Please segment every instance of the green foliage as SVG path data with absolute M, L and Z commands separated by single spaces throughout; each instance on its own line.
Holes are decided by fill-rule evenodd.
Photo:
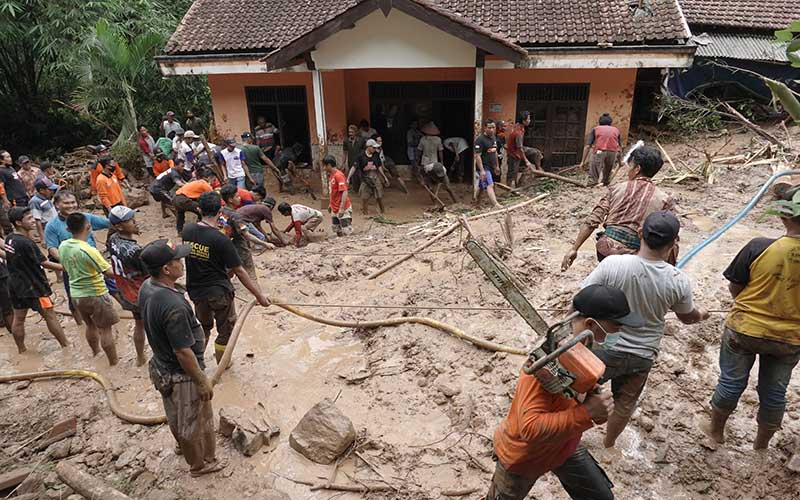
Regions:
M 800 189 L 796 189 L 791 199 L 792 200 L 779 200 L 769 203 L 764 213 L 765 216 L 777 216 L 785 218 L 789 218 L 800 217 Z
M 136 142 L 128 141 L 119 141 L 111 146 L 111 152 L 114 159 L 122 166 L 129 170 L 133 169 L 140 164 L 141 152 Z
M 715 131 L 722 128 L 722 121 L 720 115 L 716 113 L 716 105 L 707 102 L 695 103 L 681 99 L 671 95 L 660 95 L 656 97 L 659 115 L 665 119 L 667 128 L 675 132 L 688 133 L 704 131 Z
M 206 77 L 163 79 L 151 56 L 158 53 L 192 2 L 183 0 L 0 0 L 0 105 L 5 112 L 0 125 L 0 147 L 10 149 L 15 155 L 32 153 L 50 156 L 58 150 L 69 150 L 77 146 L 115 138 L 96 121 L 54 102 L 58 100 L 73 106 L 76 95 L 82 96 L 81 103 L 95 117 L 109 124 L 118 131 L 134 123 L 132 116 L 140 116 L 151 129 L 167 109 L 181 113 L 191 106 L 201 114 L 211 105 Z M 98 48 L 98 23 L 106 23 L 108 36 Z M 135 78 L 126 80 L 126 84 L 114 85 L 111 80 L 119 71 Z M 133 100 L 133 112 L 126 98 L 120 99 L 118 91 L 126 88 Z M 148 52 L 147 63 L 140 65 L 130 63 L 144 52 Z M 121 70 L 119 63 L 128 69 Z
M 791 23 L 786 29 L 776 31 L 775 36 L 778 42 L 787 43 L 786 53 L 793 67 L 800 68 L 800 20 Z

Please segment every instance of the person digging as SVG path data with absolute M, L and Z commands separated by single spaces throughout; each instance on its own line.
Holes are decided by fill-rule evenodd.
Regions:
M 435 163 L 423 166 L 423 178 L 425 185 L 428 189 L 432 202 L 442 201 L 438 197 L 440 189 L 443 186 L 448 193 L 454 204 L 458 202 L 454 193 L 450 185 L 449 179 L 446 168 L 440 163 Z

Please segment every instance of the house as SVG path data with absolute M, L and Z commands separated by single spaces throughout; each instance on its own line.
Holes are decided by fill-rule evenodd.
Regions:
M 793 0 L 680 0 L 693 36 L 692 42 L 697 45 L 694 65 L 688 70 L 671 70 L 669 86 L 672 93 L 681 97 L 691 97 L 700 94 L 712 98 L 730 99 L 751 98 L 768 103 L 772 98 L 771 93 L 759 78 L 747 72 L 752 71 L 796 87 L 794 81 L 800 79 L 800 69 L 791 67 L 786 52 L 786 44 L 775 43 L 774 31 L 787 28 L 791 22 L 800 20 L 800 2 Z
M 471 141 L 477 124 L 484 118 L 513 122 L 517 111 L 530 110 L 534 117 L 525 142 L 544 151 L 546 167 L 554 168 L 579 163 L 585 137 L 603 112 L 610 112 L 626 138 L 639 71 L 690 67 L 695 48 L 687 43 L 690 33 L 678 0 L 443 0 L 195 0 L 157 61 L 165 77 L 207 73 L 216 127 L 222 134 L 236 136 L 252 128 L 259 115 L 280 126 L 283 146 L 299 142 L 317 158 L 322 150 L 340 155 L 347 125 L 366 119 L 383 135 L 386 152 L 400 164 L 407 163 L 405 138 L 410 122 L 434 120 L 444 136 L 461 136 Z

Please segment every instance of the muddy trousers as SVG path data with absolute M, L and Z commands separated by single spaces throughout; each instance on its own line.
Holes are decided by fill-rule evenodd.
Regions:
M 609 185 L 611 175 L 613 168 L 617 161 L 618 153 L 615 151 L 597 151 L 596 153 L 592 154 L 589 172 L 589 184 L 594 185 L 601 181 L 604 186 Z
M 711 406 L 728 415 L 734 411 L 742 394 L 747 387 L 750 373 L 758 355 L 759 367 L 757 391 L 759 396 L 759 408 L 757 419 L 758 424 L 771 431 L 777 431 L 781 426 L 786 405 L 786 392 L 794 368 L 800 359 L 800 347 L 772 340 L 752 337 L 725 328 L 720 349 L 720 374 L 718 384 L 711 398 Z
M 173 380 L 165 384 L 157 385 L 162 397 L 162 401 L 170 430 L 179 446 L 184 458 L 193 470 L 202 468 L 206 462 L 213 462 L 215 458 L 214 416 L 211 401 L 200 401 L 197 384 L 185 375 L 173 374 Z
M 614 495 L 612 491 L 613 484 L 608 478 L 606 474 L 585 447 L 579 445 L 575 452 L 560 466 L 552 471 L 558 478 L 567 494 L 574 500 L 614 500 Z M 490 487 L 484 500 L 524 500 L 538 479 L 532 479 L 510 472 L 498 460 Z
M 207 344 L 211 336 L 211 332 L 216 321 L 217 335 L 214 347 L 216 352 L 224 352 L 229 340 L 236 322 L 237 318 L 234 299 L 234 293 L 228 290 L 219 289 L 221 290 L 214 290 L 208 297 L 203 299 L 193 300 L 196 316 L 204 331 Z
M 614 403 L 614 410 L 608 419 L 615 419 L 619 422 L 627 422 L 635 411 L 639 399 L 643 391 L 653 364 L 653 360 L 645 358 L 632 354 L 599 347 L 594 347 L 592 351 L 606 366 L 604 374 L 600 381 L 603 384 L 610 380 Z
M 176 228 L 178 233 L 181 234 L 185 223 L 186 212 L 191 212 L 196 214 L 199 220 L 200 216 L 199 213 L 199 205 L 197 201 L 189 198 L 182 194 L 178 194 L 173 198 L 172 203 L 176 211 Z

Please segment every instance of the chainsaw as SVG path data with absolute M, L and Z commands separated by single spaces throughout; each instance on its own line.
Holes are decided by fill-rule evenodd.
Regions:
M 563 320 L 549 327 L 523 293 L 518 281 L 510 270 L 493 256 L 483 243 L 471 238 L 466 241 L 464 246 L 476 263 L 515 310 L 531 327 L 537 334 L 545 336 L 544 340 L 528 354 L 528 358 L 522 368 L 525 373 L 536 377 L 545 390 L 553 394 L 560 394 L 569 399 L 573 399 L 579 394 L 592 392 L 605 371 L 605 365 L 584 345 L 584 341 L 594 342 L 594 335 L 589 329 L 567 339 L 573 334 L 569 323 L 580 313 L 573 313 Z

